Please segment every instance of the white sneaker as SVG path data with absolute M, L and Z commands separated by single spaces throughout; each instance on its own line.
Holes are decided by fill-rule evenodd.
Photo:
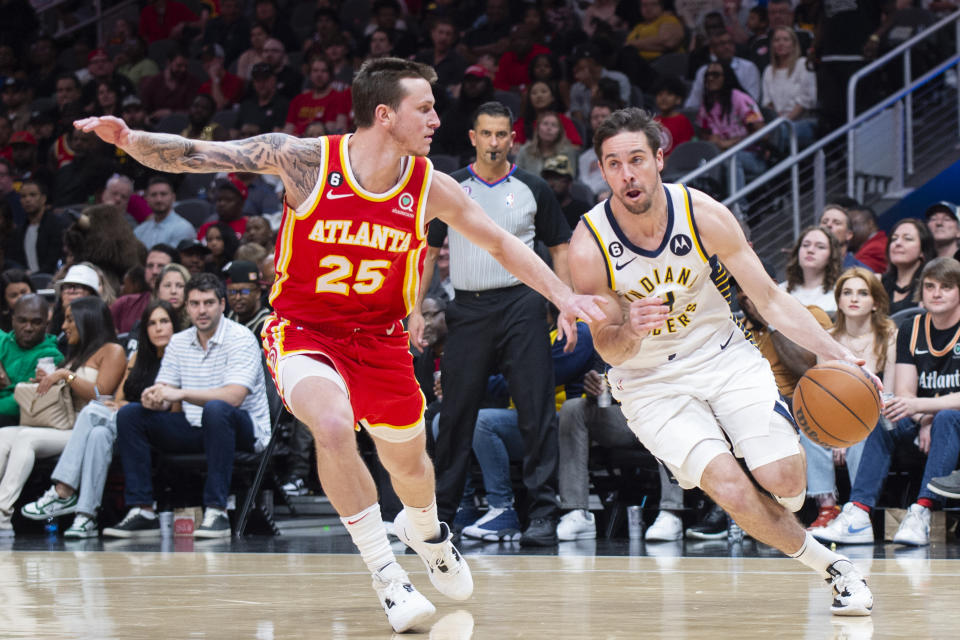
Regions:
M 837 517 L 824 527 L 812 529 L 810 532 L 813 537 L 819 540 L 841 544 L 872 544 L 874 540 L 872 525 L 869 514 L 852 503 L 847 503 Z
M 395 561 L 373 574 L 373 587 L 392 627 L 396 632 L 401 633 L 406 631 L 417 625 L 425 622 L 435 614 L 436 610 L 433 604 L 414 587 L 410 582 L 406 572 Z
M 451 532 L 447 524 L 441 522 L 440 542 L 428 542 L 421 540 L 411 526 L 403 509 L 395 517 L 394 523 L 395 535 L 418 554 L 426 566 L 431 582 L 440 593 L 454 600 L 466 600 L 472 595 L 473 583 L 471 572 L 466 562 L 452 542 Z
M 96 538 L 99 534 L 97 523 L 95 519 L 84 514 L 78 513 L 75 517 L 70 527 L 64 531 L 64 538 Z
M 847 616 L 863 616 L 870 615 L 873 605 L 872 593 L 861 574 L 851 562 L 845 558 L 835 562 L 826 569 L 831 576 L 825 580 L 832 587 L 834 599 L 830 610 L 834 615 Z
M 931 515 L 930 510 L 918 504 L 913 504 L 909 508 L 905 516 L 893 538 L 893 543 L 915 546 L 925 546 L 930 544 L 930 523 Z
M 596 538 L 596 528 L 595 519 L 592 513 L 586 510 L 580 509 L 575 509 L 563 515 L 557 525 L 556 531 L 558 540 L 563 541 L 567 541 Z
M 683 536 L 683 531 L 682 520 L 671 511 L 661 510 L 654 522 L 645 532 L 645 540 L 649 542 L 665 542 L 681 540 Z

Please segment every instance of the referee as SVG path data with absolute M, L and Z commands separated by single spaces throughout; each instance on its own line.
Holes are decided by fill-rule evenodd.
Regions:
M 436 219 L 430 225 L 422 291 L 428 290 L 435 262 L 445 238 L 449 237 L 450 276 L 456 295 L 445 311 L 448 334 L 441 365 L 443 396 L 435 455 L 438 513 L 441 520 L 453 523 L 470 465 L 474 427 L 490 373 L 500 371 L 505 375 L 517 411 L 524 444 L 523 479 L 528 498 L 530 523 L 520 539 L 523 546 L 547 546 L 556 545 L 555 521 L 558 510 L 556 484 L 558 453 L 553 371 L 544 298 L 514 277 L 490 255 Z M 568 284 L 567 248 L 571 232 L 554 194 L 544 180 L 513 165 L 507 157 L 513 142 L 512 113 L 499 102 L 486 102 L 478 108 L 469 135 L 476 152 L 476 162 L 451 174 L 494 222 L 532 247 L 537 239 L 548 247 L 557 276 Z

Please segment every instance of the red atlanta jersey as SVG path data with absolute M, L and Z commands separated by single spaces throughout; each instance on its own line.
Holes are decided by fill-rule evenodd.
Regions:
M 425 251 L 424 209 L 432 177 L 432 163 L 424 157 L 405 157 L 401 180 L 386 193 L 374 194 L 362 188 L 352 173 L 347 152 L 350 135 L 318 138 L 323 158 L 317 182 L 309 197 L 295 210 L 284 202 L 284 212 L 275 250 L 276 281 L 271 291 L 270 301 L 276 313 L 285 320 L 322 331 L 325 326 L 379 330 L 407 316 L 415 303 Z

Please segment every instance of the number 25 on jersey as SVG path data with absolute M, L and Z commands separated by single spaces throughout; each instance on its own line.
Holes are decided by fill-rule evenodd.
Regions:
M 347 257 L 340 255 L 328 255 L 320 260 L 319 267 L 331 269 L 316 279 L 316 293 L 330 293 L 342 295 L 349 295 L 350 286 L 359 294 L 371 294 L 380 289 L 385 280 L 384 270 L 389 268 L 391 263 L 387 260 L 361 260 L 354 275 L 354 265 Z M 353 275 L 353 281 L 352 285 L 347 282 Z

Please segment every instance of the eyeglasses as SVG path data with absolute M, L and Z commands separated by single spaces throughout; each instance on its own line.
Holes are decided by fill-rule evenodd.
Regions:
M 227 289 L 227 296 L 242 296 L 249 295 L 253 290 L 252 288 L 247 287 L 239 289 Z

